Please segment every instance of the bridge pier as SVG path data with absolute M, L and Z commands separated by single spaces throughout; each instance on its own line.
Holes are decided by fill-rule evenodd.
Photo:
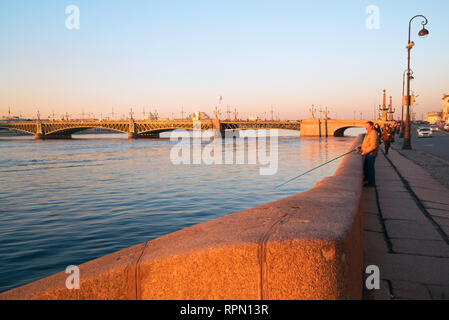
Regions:
M 321 138 L 322 136 L 321 127 L 321 123 L 320 119 L 313 118 L 311 119 L 307 119 L 302 121 L 301 124 L 300 136 L 303 137 L 317 137 Z
M 226 128 L 224 124 L 220 122 L 220 120 L 216 118 L 214 120 L 213 118 L 212 124 L 214 132 L 214 138 L 218 138 L 225 139 Z
M 36 140 L 40 140 L 44 138 L 43 130 L 42 125 L 42 123 L 38 120 L 36 124 L 36 128 L 35 137 Z
M 44 138 L 44 134 L 40 133 L 35 133 L 34 138 L 36 140 L 43 140 Z

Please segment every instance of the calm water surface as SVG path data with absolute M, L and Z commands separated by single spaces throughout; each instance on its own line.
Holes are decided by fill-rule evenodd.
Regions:
M 324 177 L 332 175 L 340 162 L 336 162 L 261 198 L 257 196 L 296 175 L 347 151 L 354 138 L 302 139 L 295 137 L 284 137 L 279 139 L 279 168 L 277 174 L 272 176 L 260 176 L 259 165 L 173 165 L 170 160 L 170 150 L 176 144 L 167 139 L 151 140 L 127 140 L 125 135 L 108 135 L 79 135 L 68 141 L 37 141 L 27 137 L 0 138 L 0 292 L 28 283 L 64 270 L 69 265 L 76 265 L 130 246 L 215 218 L 307 190 Z

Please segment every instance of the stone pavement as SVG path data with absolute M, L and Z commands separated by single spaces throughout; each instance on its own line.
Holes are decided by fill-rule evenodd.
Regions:
M 446 144 L 441 144 L 441 135 L 444 135 L 447 140 L 449 140 L 449 133 L 444 132 L 440 132 L 439 135 L 440 140 L 437 142 L 432 142 L 438 138 L 427 139 L 429 138 L 419 140 L 418 138 L 412 139 L 413 150 L 403 150 L 402 148 L 403 140 L 398 138 L 396 140 L 392 147 L 397 150 L 400 154 L 426 170 L 437 181 L 449 188 L 449 159 L 442 158 L 418 148 L 422 148 L 422 144 L 427 143 L 437 149 L 441 149 L 440 154 L 445 152 L 449 153 L 449 149 L 446 150 Z
M 377 188 L 364 188 L 362 204 L 363 205 L 365 230 L 364 257 L 365 268 L 370 265 L 377 265 L 380 270 L 381 286 L 380 290 L 364 290 L 364 299 L 380 300 L 421 299 L 449 300 L 449 189 L 437 181 L 424 169 L 402 156 L 395 150 L 391 150 L 387 157 L 381 151 L 376 161 L 376 178 Z

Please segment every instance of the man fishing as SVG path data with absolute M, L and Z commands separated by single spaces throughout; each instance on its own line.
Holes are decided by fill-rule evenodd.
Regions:
M 358 153 L 361 149 L 361 155 L 365 157 L 364 162 L 364 177 L 366 182 L 363 187 L 375 187 L 375 161 L 379 148 L 379 138 L 378 134 L 374 128 L 374 122 L 368 121 L 365 127 L 367 131 L 362 144 L 355 149 Z
M 362 156 L 365 156 L 364 165 L 364 174 L 366 183 L 363 187 L 375 187 L 375 176 L 374 167 L 375 159 L 377 155 L 380 143 L 379 139 L 379 135 L 375 129 L 373 122 L 370 121 L 366 123 L 366 127 L 367 133 L 363 141 L 362 145 L 358 146 L 357 148 L 319 165 L 288 180 L 257 196 L 256 198 L 261 197 L 283 186 L 320 168 L 345 156 L 354 152 L 358 152 L 362 149 Z

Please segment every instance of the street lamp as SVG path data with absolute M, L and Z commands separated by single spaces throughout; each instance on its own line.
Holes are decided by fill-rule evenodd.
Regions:
M 417 15 L 410 19 L 409 24 L 409 35 L 407 48 L 408 52 L 408 57 L 407 80 L 407 109 L 406 122 L 405 135 L 403 141 L 403 149 L 408 149 L 408 150 L 412 149 L 411 142 L 411 134 L 410 111 L 411 100 L 410 93 L 410 83 L 412 76 L 410 66 L 410 62 L 411 50 L 415 44 L 411 40 L 411 24 L 414 19 L 418 17 L 423 18 L 423 20 L 421 23 L 423 27 L 421 31 L 417 34 L 421 37 L 428 36 L 429 32 L 425 27 L 428 23 L 428 19 L 422 15 Z
M 404 113 L 404 103 L 402 103 L 401 121 L 400 134 L 400 138 L 404 138 L 404 121 L 403 117 Z M 408 71 L 408 69 L 406 69 L 403 74 L 403 86 L 402 95 L 404 98 L 405 94 L 405 76 Z M 410 80 L 414 80 L 413 73 L 412 69 L 411 71 L 411 75 Z

